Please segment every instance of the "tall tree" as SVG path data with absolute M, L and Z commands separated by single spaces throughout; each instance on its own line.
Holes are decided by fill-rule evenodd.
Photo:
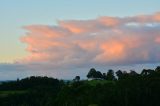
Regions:
M 73 80 L 77 82 L 81 81 L 80 80 L 80 76 L 76 76 Z
M 107 76 L 107 80 L 115 80 L 114 71 L 110 69 L 109 71 L 108 69 Z
M 101 72 L 99 71 L 97 71 L 96 74 L 96 78 L 102 78 L 103 76 Z
M 103 75 L 102 74 L 100 71 L 96 71 L 96 69 L 92 68 L 91 68 L 87 75 L 87 78 L 102 78 Z
M 102 76 L 103 79 L 107 80 L 107 74 L 105 73 L 103 73 Z
M 121 79 L 123 75 L 123 72 L 120 70 L 119 69 L 116 73 L 116 74 L 119 80 L 120 79 Z
M 95 68 L 91 68 L 87 75 L 87 78 L 95 78 L 96 77 L 96 73 L 97 73 Z

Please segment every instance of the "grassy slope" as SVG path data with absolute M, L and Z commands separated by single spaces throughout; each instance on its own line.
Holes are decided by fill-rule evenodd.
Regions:
M 5 97 L 11 94 L 22 94 L 27 92 L 28 91 L 22 90 L 21 91 L 19 90 L 15 91 L 15 90 L 11 91 L 0 91 L 0 97 Z
M 85 83 L 91 85 L 92 86 L 96 86 L 98 84 L 103 84 L 110 83 L 114 83 L 114 81 L 101 80 L 93 80 L 87 81 L 86 79 Z

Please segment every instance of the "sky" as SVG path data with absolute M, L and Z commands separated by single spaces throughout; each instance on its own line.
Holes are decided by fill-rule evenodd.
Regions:
M 138 1 L 125 0 L 121 1 L 113 0 L 51 0 L 28 0 L 24 1 L 20 0 L 0 0 L 0 76 L 0 80 L 21 78 L 32 75 L 45 75 L 65 79 L 72 79 L 75 75 L 79 75 L 85 78 L 85 76 L 91 67 L 94 67 L 99 70 L 105 72 L 111 68 L 116 70 L 121 69 L 125 70 L 134 69 L 138 71 L 144 68 L 155 68 L 160 62 L 160 0 L 155 0 L 149 1 L 144 0 Z

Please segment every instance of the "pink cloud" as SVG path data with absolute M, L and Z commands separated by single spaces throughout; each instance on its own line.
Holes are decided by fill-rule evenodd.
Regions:
M 105 16 L 107 17 L 100 17 L 99 20 L 100 23 L 109 27 L 119 26 L 118 25 L 120 24 L 120 20 L 118 18 L 114 17 L 109 17 Z
M 70 67 L 71 66 L 82 66 L 82 68 L 84 64 L 94 64 L 99 65 L 103 64 L 108 65 L 123 64 L 133 64 L 146 63 L 159 62 L 160 58 L 158 54 L 160 54 L 159 44 L 160 42 L 159 36 L 160 32 L 160 13 L 156 13 L 152 15 L 139 15 L 131 17 L 123 17 L 125 18 L 117 17 L 110 17 L 106 16 L 102 17 L 92 20 L 79 20 L 59 21 L 58 26 L 48 26 L 38 25 L 28 26 L 24 28 L 29 31 L 22 39 L 22 41 L 28 44 L 27 50 L 30 54 L 25 60 L 26 62 L 31 63 L 52 63 L 52 65 L 57 67 L 64 66 Z M 135 23 L 138 25 L 133 25 L 130 23 Z
M 155 42 L 158 43 L 160 43 L 160 37 L 159 35 L 156 39 L 155 37 Z
M 59 23 L 62 28 L 68 29 L 70 32 L 77 34 L 83 32 L 85 32 L 85 29 L 79 25 L 78 27 L 74 22 L 66 22 L 62 21 L 60 22 Z
M 160 21 L 160 12 L 156 13 L 154 16 L 154 20 L 158 21 L 159 23 Z

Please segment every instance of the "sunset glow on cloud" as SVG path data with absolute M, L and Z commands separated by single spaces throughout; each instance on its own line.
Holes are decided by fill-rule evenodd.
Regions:
M 59 21 L 57 25 L 52 26 L 42 25 L 36 25 L 26 26 L 25 28 L 27 31 L 26 36 L 22 37 L 22 41 L 28 45 L 27 50 L 30 54 L 29 56 L 19 62 L 25 61 L 25 63 L 42 63 L 46 64 L 48 63 L 53 65 L 57 67 L 64 66 L 68 67 L 73 66 L 79 66 L 83 67 L 83 64 L 108 65 L 117 65 L 134 64 L 153 63 L 160 62 L 160 31 L 160 13 L 156 13 L 152 15 L 140 15 L 129 17 L 107 17 L 109 16 L 98 17 L 97 19 L 89 20 L 69 20 Z

